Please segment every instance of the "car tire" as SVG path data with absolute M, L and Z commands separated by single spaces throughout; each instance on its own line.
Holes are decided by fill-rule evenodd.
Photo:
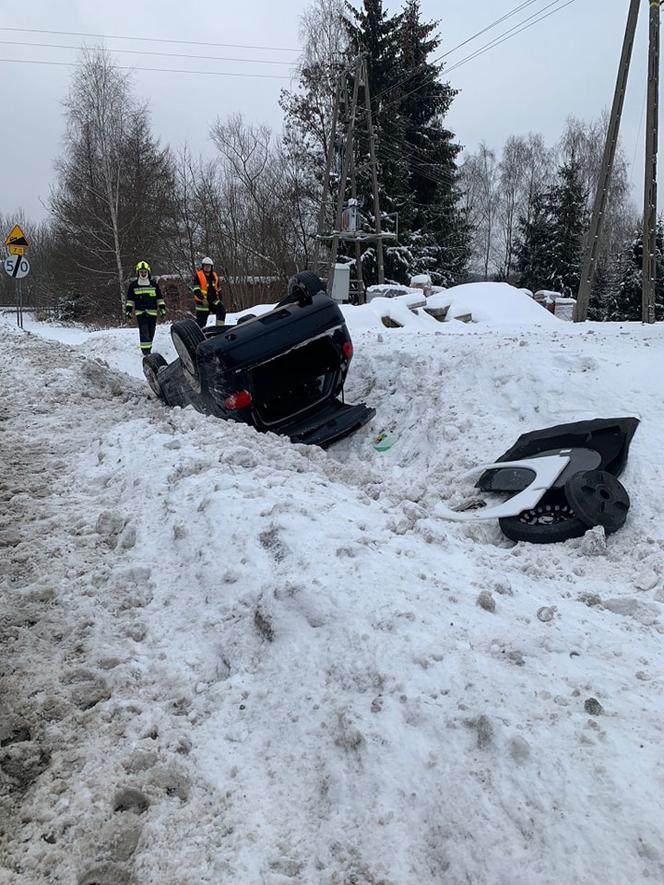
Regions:
M 310 297 L 313 297 L 321 291 L 325 291 L 325 288 L 319 276 L 311 271 L 302 271 L 295 275 L 292 281 L 302 284 Z
M 557 491 L 546 494 L 537 506 L 514 517 L 504 517 L 499 519 L 500 529 L 507 538 L 517 542 L 522 541 L 539 544 L 558 543 L 584 535 L 589 526 L 577 517 L 562 491 Z
M 630 501 L 627 491 L 617 478 L 607 471 L 597 470 L 586 470 L 573 475 L 565 484 L 565 492 L 568 500 L 581 521 L 590 528 L 600 524 L 605 530 L 606 534 L 614 533 L 624 525 L 630 506 Z
M 161 354 L 154 353 L 144 356 L 142 366 L 144 375 L 148 384 L 155 395 L 164 402 L 165 398 L 158 378 L 159 369 L 167 365 L 167 362 Z
M 195 392 L 200 393 L 201 389 L 200 379 L 197 366 L 196 352 L 199 345 L 206 340 L 203 331 L 194 320 L 183 320 L 172 324 L 171 330 L 171 336 L 180 360 L 184 376 Z

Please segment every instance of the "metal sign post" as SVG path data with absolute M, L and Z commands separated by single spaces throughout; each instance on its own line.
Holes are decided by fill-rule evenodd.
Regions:
M 8 275 L 15 279 L 16 289 L 16 309 L 17 325 L 23 329 L 23 303 L 22 296 L 21 279 L 27 276 L 30 270 L 30 265 L 27 259 L 19 254 L 12 254 L 5 258 L 4 263 L 4 268 Z
M 22 290 L 20 280 L 30 272 L 30 265 L 27 259 L 23 257 L 30 244 L 19 224 L 15 224 L 4 241 L 10 256 L 4 260 L 5 271 L 15 279 L 16 291 L 16 303 L 17 325 L 23 329 L 23 307 Z

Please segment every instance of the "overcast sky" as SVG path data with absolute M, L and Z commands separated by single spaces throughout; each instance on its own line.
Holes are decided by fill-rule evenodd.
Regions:
M 139 50 L 141 54 L 116 53 L 118 65 L 279 75 L 287 79 L 256 79 L 195 74 L 135 71 L 135 93 L 150 104 L 154 132 L 174 148 L 186 140 L 195 152 L 213 156 L 208 130 L 215 117 L 241 111 L 248 120 L 280 128 L 281 114 L 278 104 L 279 89 L 289 84 L 288 64 L 260 64 L 252 60 L 295 61 L 297 53 L 273 48 L 298 49 L 298 19 L 309 0 L 190 0 L 186 4 L 173 0 L 96 3 L 79 0 L 34 0 L 24 4 L 0 0 L 0 95 L 2 113 L 0 213 L 10 214 L 21 206 L 30 219 L 43 218 L 64 128 L 62 101 L 67 91 L 72 68 L 32 63 L 36 61 L 65 62 L 75 60 L 78 50 L 18 44 L 23 43 L 60 44 L 72 47 L 100 42 L 92 38 L 7 30 L 19 28 L 272 47 L 244 49 L 105 39 L 107 48 Z M 556 143 L 568 114 L 590 119 L 611 104 L 628 8 L 628 0 L 576 0 L 564 9 L 449 73 L 449 80 L 459 91 L 447 120 L 462 145 L 473 151 L 481 140 L 498 150 L 509 135 L 542 132 L 548 144 Z M 644 0 L 636 41 L 621 133 L 628 162 L 636 158 L 633 174 L 636 201 L 641 205 L 643 184 L 643 112 L 645 104 L 648 6 Z M 443 53 L 520 5 L 519 0 L 420 0 L 424 17 L 440 20 Z M 537 0 L 519 14 L 448 56 L 448 68 L 534 12 L 548 6 L 552 0 Z M 201 55 L 247 59 L 243 62 L 202 60 Z M 388 10 L 399 10 L 399 0 L 387 0 Z M 159 52 L 180 53 L 183 57 L 148 55 Z

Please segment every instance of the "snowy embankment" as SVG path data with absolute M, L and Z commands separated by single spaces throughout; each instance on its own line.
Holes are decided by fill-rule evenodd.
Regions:
M 0 595 L 3 657 L 0 769 L 1 882 L 136 885 L 343 883 L 521 885 L 653 882 L 664 880 L 664 761 L 661 755 L 664 609 L 661 439 L 664 433 L 661 381 L 654 370 L 664 345 L 664 329 L 636 326 L 463 326 L 453 323 L 385 329 L 366 320 L 368 307 L 347 310 L 356 352 L 346 393 L 349 402 L 364 399 L 378 410 L 374 423 L 326 452 L 156 403 L 141 380 L 136 330 L 82 333 L 70 345 L 43 339 L 73 333 L 36 323 L 28 335 L 2 324 L 2 499 Z M 544 548 L 507 542 L 494 524 L 456 525 L 435 518 L 438 503 L 458 500 L 462 471 L 498 455 L 522 432 L 572 419 L 637 414 L 641 419 L 623 480 L 633 500 L 626 527 L 606 541 L 596 535 Z M 385 428 L 399 436 L 389 452 L 375 452 L 371 438 Z M 157 349 L 172 357 L 167 326 L 158 327 Z M 482 591 L 492 594 L 494 612 L 477 605 Z M 591 716 L 583 705 L 597 698 L 603 712 Z

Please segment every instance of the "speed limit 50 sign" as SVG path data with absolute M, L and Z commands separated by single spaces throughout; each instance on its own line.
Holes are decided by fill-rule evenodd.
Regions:
M 28 260 L 22 256 L 18 255 L 11 255 L 4 259 L 4 267 L 7 274 L 16 279 L 21 279 L 28 275 L 30 269 L 30 265 Z

